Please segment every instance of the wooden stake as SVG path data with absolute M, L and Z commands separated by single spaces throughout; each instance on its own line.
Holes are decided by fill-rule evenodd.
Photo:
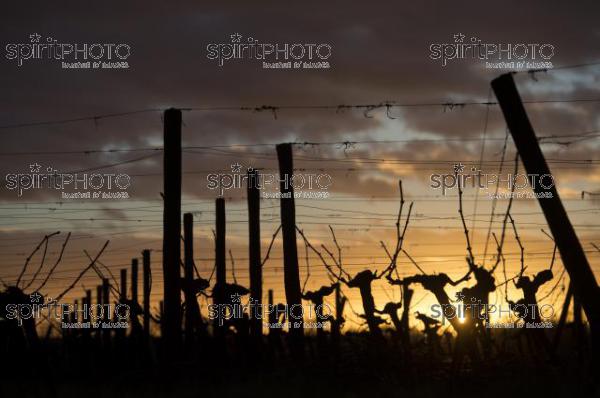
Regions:
M 262 267 L 261 252 L 260 229 L 260 196 L 258 184 L 259 182 L 258 177 L 259 175 L 257 170 L 248 171 L 247 190 L 249 233 L 249 266 L 250 288 L 250 296 L 253 304 L 260 308 L 262 301 Z M 251 317 L 250 331 L 252 335 L 256 337 L 262 335 L 262 319 L 258 317 L 253 317 L 254 311 L 250 311 Z
M 164 296 L 164 312 L 162 321 L 163 331 L 163 345 L 165 355 L 169 360 L 178 356 L 181 340 L 181 300 L 180 296 L 181 288 L 180 258 L 181 212 L 181 110 L 171 108 L 165 111 L 164 116 L 164 202 L 163 223 L 164 227 L 163 234 L 163 274 Z
M 538 200 L 559 250 L 562 260 L 571 280 L 574 294 L 576 299 L 580 300 L 589 321 L 592 334 L 594 366 L 600 369 L 600 292 L 593 273 L 572 225 L 562 203 L 555 185 L 550 177 L 551 173 L 539 145 L 538 140 L 530 122 L 511 74 L 505 74 L 492 81 L 492 86 L 499 103 L 516 146 L 526 170 L 529 175 L 535 177 L 533 189 L 538 196 Z
M 301 286 L 299 273 L 296 234 L 295 213 L 294 191 L 292 183 L 293 179 L 293 157 L 291 144 L 278 144 L 276 148 L 279 162 L 280 186 L 281 197 L 280 201 L 284 260 L 284 281 L 286 297 L 288 308 L 301 308 Z M 288 314 L 288 320 L 290 324 L 290 335 L 292 339 L 292 344 L 297 349 L 297 353 L 301 354 L 303 350 L 303 320 L 300 316 L 300 311 Z

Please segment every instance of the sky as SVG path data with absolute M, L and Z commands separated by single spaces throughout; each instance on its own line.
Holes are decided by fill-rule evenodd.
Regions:
M 0 18 L 3 58 L 0 62 L 0 136 L 0 167 L 4 176 L 30 172 L 31 164 L 64 172 L 128 174 L 131 180 L 128 199 L 64 200 L 56 189 L 26 190 L 21 197 L 3 181 L 0 191 L 0 278 L 14 284 L 28 255 L 45 234 L 61 231 L 50 243 L 43 275 L 57 257 L 66 233 L 73 233 L 62 261 L 45 289 L 50 296 L 68 284 L 88 262 L 84 250 L 94 254 L 108 238 L 111 242 L 100 260 L 116 275 L 145 249 L 153 250 L 153 301 L 161 297 L 162 181 L 162 111 L 170 107 L 183 108 L 183 211 L 195 213 L 195 260 L 201 274 L 208 278 L 214 266 L 214 201 L 219 192 L 208 187 L 209 174 L 232 174 L 234 164 L 277 175 L 276 143 L 294 142 L 295 168 L 305 174 L 328 174 L 332 182 L 326 199 L 297 199 L 297 222 L 312 243 L 334 247 L 328 226 L 333 228 L 343 250 L 346 270 L 382 269 L 389 263 L 380 243 L 395 244 L 395 219 L 399 206 L 398 179 L 403 182 L 405 200 L 414 203 L 404 247 L 426 272 L 446 272 L 454 278 L 465 273 L 466 242 L 458 212 L 457 189 L 445 193 L 431 187 L 431 174 L 452 174 L 455 163 L 487 173 L 512 172 L 515 152 L 510 135 L 503 151 L 506 134 L 504 119 L 495 101 L 489 81 L 510 69 L 486 68 L 485 60 L 469 58 L 443 61 L 431 58 L 431 45 L 456 43 L 456 35 L 497 45 L 532 43 L 553 47 L 550 71 L 513 75 L 546 156 L 561 196 L 596 275 L 600 272 L 600 254 L 590 243 L 600 243 L 599 202 L 581 192 L 600 192 L 598 147 L 599 65 L 600 55 L 597 1 L 580 1 L 576 7 L 565 2 L 543 1 L 490 3 L 472 2 L 303 2 L 298 4 L 231 2 L 216 3 L 110 2 L 99 4 L 74 3 L 63 10 L 54 4 L 6 5 Z M 226 60 L 222 66 L 207 56 L 207 45 L 230 44 L 234 34 L 263 43 L 326 43 L 331 50 L 328 69 L 266 69 L 255 59 Z M 126 69 L 66 69 L 55 59 L 28 59 L 20 65 L 8 56 L 8 45 L 30 44 L 32 34 L 70 44 L 97 43 L 126 44 L 131 51 Z M 495 247 L 490 232 L 500 233 L 507 199 L 490 200 L 495 184 L 487 190 L 466 188 L 464 195 L 465 216 L 478 263 L 492 264 Z M 548 230 L 536 199 L 518 199 L 511 209 L 523 242 L 528 274 L 549 267 L 553 244 L 541 229 Z M 245 189 L 227 189 L 227 246 L 234 260 L 236 280 L 247 285 L 247 220 Z M 283 300 L 281 246 L 277 239 L 263 276 L 266 288 L 274 288 L 276 300 Z M 313 255 L 306 266 L 303 243 L 299 240 L 301 277 L 310 291 L 327 282 L 325 269 Z M 264 253 L 279 222 L 278 200 L 264 199 L 261 203 L 261 234 Z M 551 292 L 547 302 L 558 301 L 568 280 L 558 259 L 554 269 L 556 278 L 541 290 L 541 295 Z M 508 277 L 516 275 L 520 252 L 510 228 L 505 243 Z M 377 305 L 399 298 L 399 292 L 382 281 L 373 286 Z M 100 282 L 91 272 L 67 297 L 71 301 Z M 418 289 L 414 309 L 427 309 L 434 299 Z M 400 259 L 399 273 L 410 276 L 418 271 L 405 256 Z M 357 291 L 348 291 L 354 311 L 361 312 Z M 30 278 L 40 261 L 38 252 L 25 275 Z M 375 105 L 355 108 L 340 105 Z M 501 290 L 494 299 L 504 301 Z M 498 272 L 498 284 L 506 278 Z M 508 290 L 512 299 L 520 293 Z

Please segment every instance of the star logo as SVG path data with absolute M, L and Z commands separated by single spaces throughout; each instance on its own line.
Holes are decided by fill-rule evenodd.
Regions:
M 240 33 L 235 33 L 231 35 L 230 34 L 231 41 L 234 43 L 240 43 L 241 41 L 242 35 L 238 34 Z
M 38 173 L 40 171 L 41 167 L 41 165 L 36 162 L 36 163 L 30 165 L 30 171 L 33 173 Z
M 241 171 L 242 166 L 238 163 L 237 162 L 233 164 L 232 163 L 231 168 L 232 172 L 234 172 L 236 173 Z
M 41 36 L 41 35 L 40 35 L 36 33 L 29 35 L 30 38 L 32 43 L 39 43 Z
M 454 164 L 453 169 L 455 173 L 455 174 L 462 173 L 464 171 L 464 167 L 466 167 L 461 163 L 457 163 L 459 164 Z
M 237 293 L 231 295 L 231 301 L 234 303 L 240 303 L 241 301 L 241 295 Z
M 465 35 L 461 33 L 456 33 L 458 34 L 454 34 L 453 36 L 456 43 L 463 43 L 465 36 Z
M 42 296 L 37 292 L 35 292 L 29 295 L 30 299 L 30 302 L 35 303 L 39 303 L 42 298 Z

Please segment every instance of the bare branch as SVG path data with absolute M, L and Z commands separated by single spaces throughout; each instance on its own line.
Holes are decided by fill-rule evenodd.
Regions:
M 553 266 L 555 262 L 556 257 L 557 247 L 556 242 L 553 249 L 553 253 L 549 269 L 552 270 Z M 545 234 L 548 238 L 554 242 L 554 240 L 552 236 L 547 233 L 544 229 L 541 229 L 541 232 Z M 597 246 L 592 243 L 592 245 L 598 249 L 600 251 Z
M 524 266 L 524 248 L 522 244 L 519 236 L 517 230 L 514 220 L 510 214 L 508 214 L 515 236 L 515 238 L 520 248 L 520 261 L 521 267 L 519 276 L 522 276 L 524 272 L 525 267 Z
M 329 226 L 328 226 L 332 235 L 333 241 L 335 245 L 338 252 L 338 255 L 337 264 L 341 271 L 342 259 L 342 253 L 341 248 L 338 243 L 335 233 L 330 224 Z
M 237 280 L 235 274 L 235 264 L 231 249 L 229 249 L 229 254 L 231 263 L 232 271 L 232 276 L 235 284 L 237 284 Z
M 402 251 L 422 274 L 426 274 L 423 270 L 409 254 L 403 249 L 402 250 Z
M 27 285 L 22 288 L 23 291 L 27 290 L 31 285 L 37 278 L 44 265 L 48 249 L 50 238 L 46 238 L 44 243 L 44 247 L 42 257 L 40 261 L 40 264 Z
M 44 237 L 27 258 L 25 263 L 19 275 L 15 284 L 16 287 L 18 287 L 21 281 L 32 258 L 42 245 L 48 241 L 51 237 L 60 233 L 60 230 L 49 235 L 44 236 Z
M 305 293 L 306 286 L 310 277 L 309 252 L 308 251 L 309 248 L 307 244 L 306 240 L 304 241 L 305 247 L 305 254 L 306 268 L 307 272 L 306 274 L 306 278 L 302 287 L 302 295 L 306 294 Z
M 469 264 L 474 264 L 474 257 L 472 251 L 469 235 L 469 233 L 464 217 L 463 209 L 462 198 L 463 193 L 459 182 L 458 186 L 459 202 L 459 210 L 458 210 L 462 223 L 466 239 L 468 256 Z
M 498 246 L 498 251 L 497 255 L 496 262 L 492 268 L 492 272 L 494 272 L 503 256 L 501 256 L 503 246 L 505 238 L 506 226 L 509 216 L 512 205 L 514 194 L 515 189 L 516 185 L 514 180 L 511 188 L 511 192 L 505 215 L 503 222 L 502 232 L 500 242 L 497 246 Z M 519 156 L 518 152 L 515 158 L 515 163 L 513 175 L 515 177 L 518 173 L 518 164 Z
M 73 289 L 86 272 L 95 265 L 95 263 L 102 254 L 108 245 L 110 241 L 108 239 L 96 256 L 86 268 L 82 270 L 75 280 L 60 294 L 55 299 L 57 302 L 66 294 L 72 289 Z
M 102 280 L 106 279 L 105 275 L 101 271 L 96 264 L 101 264 L 108 272 L 111 279 L 113 283 L 109 285 L 111 291 L 116 298 L 120 300 L 120 291 L 115 287 L 120 285 L 114 275 L 107 266 L 102 264 L 98 259 L 92 267 L 92 268 L 96 273 L 98 277 Z M 89 253 L 84 249 L 85 256 L 91 261 L 93 261 L 93 259 Z
M 261 264 L 261 266 L 265 266 L 264 265 L 269 258 L 270 253 L 274 243 L 275 239 L 280 231 L 281 229 L 281 225 L 280 225 L 275 232 L 272 237 L 272 239 L 268 247 L 268 249 L 266 255 Z
M 493 236 L 495 241 L 498 248 L 498 257 L 496 263 L 497 264 L 493 267 L 492 272 L 494 271 L 501 258 L 502 264 L 503 275 L 506 282 L 508 279 L 506 269 L 506 263 L 504 255 L 503 255 L 501 246 L 497 238 L 495 233 L 492 233 L 492 237 Z M 505 285 L 505 297 L 508 297 L 508 294 L 507 285 Z
M 41 284 L 36 290 L 36 291 L 40 291 L 46 284 L 50 278 L 61 261 L 66 247 L 71 235 L 71 232 L 69 232 L 66 237 L 61 248 L 61 250 L 57 259 L 52 267 Z
M 341 274 L 339 275 L 336 274 L 330 264 L 326 261 L 321 252 L 316 249 L 308 240 L 304 234 L 305 233 L 296 226 L 297 230 L 304 240 L 306 245 L 318 256 L 330 275 L 337 280 L 343 282 L 347 284 L 348 280 L 344 278 Z

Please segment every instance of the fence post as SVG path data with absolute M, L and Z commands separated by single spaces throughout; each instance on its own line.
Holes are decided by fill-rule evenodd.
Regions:
M 181 288 L 180 260 L 181 212 L 181 110 L 171 108 L 164 112 L 164 193 L 163 232 L 163 275 L 164 295 L 163 333 L 162 337 L 164 353 L 168 359 L 176 357 L 179 352 L 181 337 L 181 300 L 180 296 Z
M 258 182 L 259 175 L 257 170 L 248 171 L 247 188 L 248 215 L 249 231 L 249 261 L 250 295 L 251 301 L 256 307 L 254 308 L 261 308 L 262 300 L 262 265 L 261 252 L 260 229 L 260 196 Z M 250 330 L 252 337 L 260 337 L 262 334 L 262 317 L 254 317 L 254 311 L 250 310 L 251 319 Z
M 97 304 L 96 311 L 95 315 L 96 317 L 95 321 L 101 323 L 104 319 L 103 315 L 101 316 L 104 307 L 103 306 L 103 286 L 101 285 L 97 285 L 96 290 L 96 302 Z M 95 331 L 95 336 L 96 340 L 100 341 L 101 332 L 102 328 L 97 328 Z
M 226 235 L 226 224 L 225 203 L 225 199 L 221 197 L 216 199 L 215 250 L 215 258 L 216 276 L 215 293 L 213 299 L 214 304 L 224 304 L 226 299 L 223 295 L 226 282 L 226 243 L 225 239 Z M 219 326 L 219 319 L 214 319 L 214 329 L 216 337 L 222 337 L 223 328 Z
M 126 303 L 127 299 L 127 269 L 121 269 L 120 274 L 120 295 L 119 302 L 122 304 Z M 124 329 L 119 329 L 115 332 L 119 338 L 124 338 L 126 334 L 126 330 Z
M 292 183 L 293 173 L 293 157 L 291 144 L 286 143 L 284 144 L 278 144 L 276 148 L 278 157 L 279 166 L 281 199 L 280 199 L 284 262 L 284 281 L 286 297 L 288 308 L 292 309 L 288 314 L 289 328 L 292 345 L 298 354 L 302 355 L 303 351 L 303 320 L 297 310 L 295 315 L 293 308 L 301 308 L 301 289 L 298 262 L 296 233 L 294 191 Z
M 110 300 L 110 284 L 108 278 L 103 278 L 102 291 L 102 301 L 104 312 L 103 321 L 107 323 L 111 321 L 110 307 L 111 309 Z M 111 329 L 105 324 L 102 330 L 103 342 L 105 349 L 110 346 L 111 334 Z
M 143 261 L 143 312 L 143 322 L 144 338 L 145 342 L 149 343 L 150 333 L 150 303 L 151 283 L 150 250 L 147 249 L 142 251 Z
M 539 145 L 538 140 L 532 127 L 511 74 L 504 74 L 492 81 L 492 86 L 501 108 L 510 131 L 527 173 L 534 176 L 533 190 L 538 196 L 538 200 L 559 250 L 564 266 L 568 273 L 572 284 L 575 298 L 581 302 L 589 321 L 592 337 L 593 365 L 596 369 L 600 367 L 600 291 L 582 247 L 559 196 L 555 185 L 549 181 L 550 171 Z
M 141 327 L 138 316 L 139 314 L 139 307 L 140 309 L 138 298 L 138 258 L 133 258 L 131 266 L 131 299 L 132 307 L 130 312 L 131 322 L 131 332 L 133 336 L 138 337 L 140 332 Z
M 190 352 L 194 345 L 194 341 L 195 335 L 194 330 L 197 323 L 197 316 L 199 316 L 199 308 L 197 302 L 195 291 L 193 290 L 194 276 L 193 241 L 193 213 L 185 213 L 183 218 L 184 222 L 184 291 L 186 308 L 185 315 L 185 339 L 186 351 Z

